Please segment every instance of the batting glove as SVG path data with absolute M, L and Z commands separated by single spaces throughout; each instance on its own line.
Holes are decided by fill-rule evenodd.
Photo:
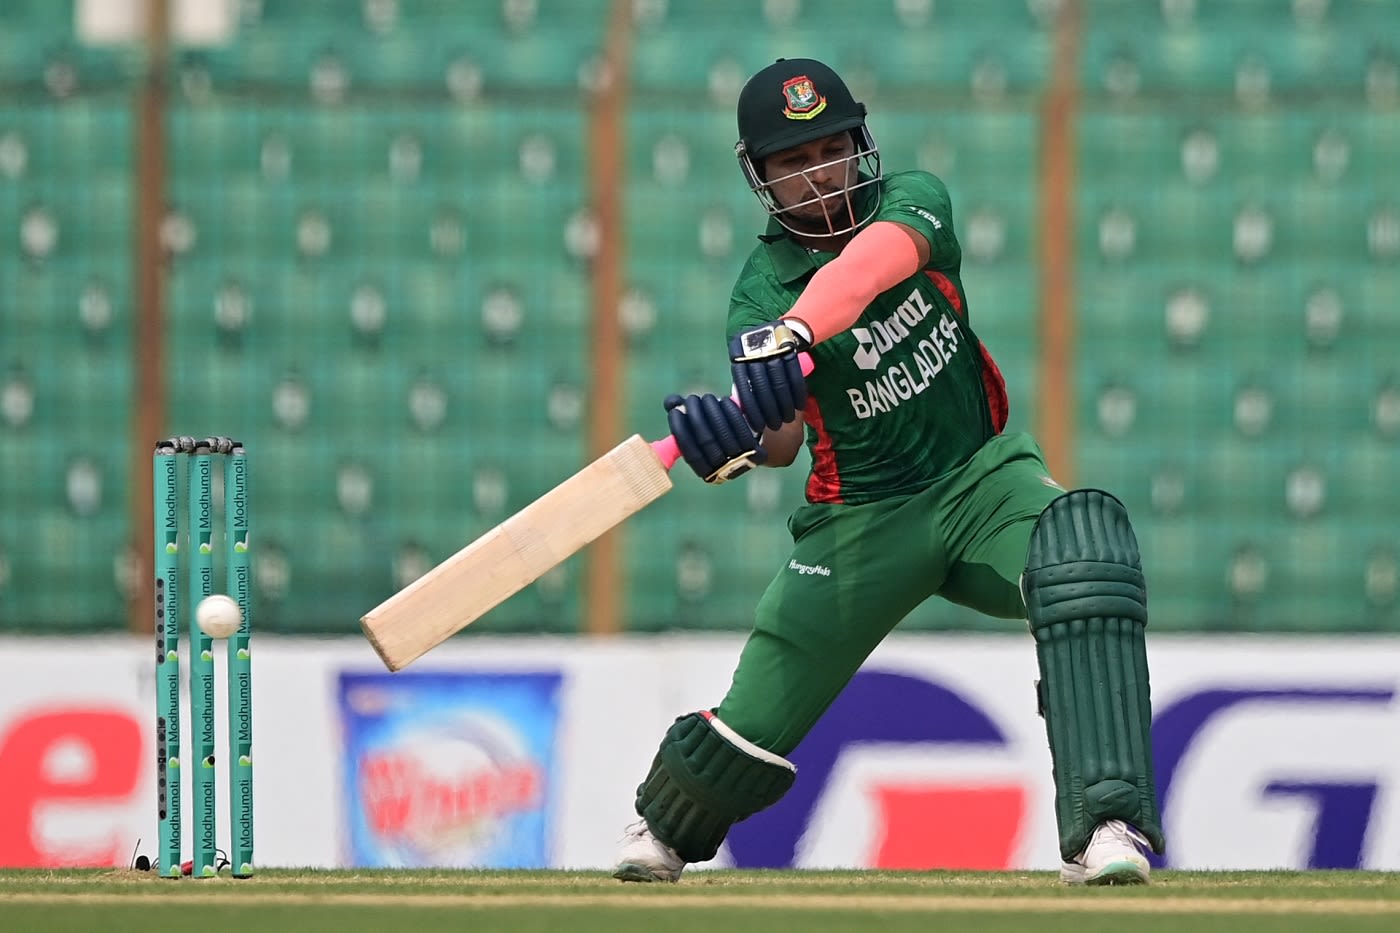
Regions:
M 794 420 L 807 401 L 807 389 L 797 354 L 809 348 L 811 342 L 799 329 L 779 320 L 741 331 L 729 341 L 732 377 L 739 404 L 748 423 L 756 434 L 766 428 L 775 430 Z
M 666 397 L 664 404 L 671 432 L 685 461 L 697 475 L 707 483 L 719 484 L 739 476 L 765 461 L 767 455 L 733 399 L 720 399 L 711 394 L 683 396 L 674 394 Z

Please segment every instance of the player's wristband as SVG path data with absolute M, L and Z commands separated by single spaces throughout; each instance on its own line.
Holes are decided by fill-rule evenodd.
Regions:
M 812 347 L 813 339 L 812 330 L 804 320 L 791 316 L 785 316 L 780 319 L 781 323 L 785 324 L 797 340 L 797 345 L 798 352 L 804 352 Z
M 744 363 L 767 360 L 804 350 L 810 346 L 809 332 L 803 324 L 800 329 L 791 325 L 802 323 L 780 320 L 749 329 L 739 334 L 730 346 L 731 363 Z

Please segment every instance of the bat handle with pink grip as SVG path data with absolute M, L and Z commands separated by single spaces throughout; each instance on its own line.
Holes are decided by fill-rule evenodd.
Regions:
M 650 444 L 651 448 L 666 469 L 671 469 L 681 456 L 676 440 L 671 434 Z M 801 353 L 799 359 L 803 376 L 809 375 L 814 369 L 814 362 L 808 353 Z M 732 401 L 739 402 L 736 397 L 731 396 Z

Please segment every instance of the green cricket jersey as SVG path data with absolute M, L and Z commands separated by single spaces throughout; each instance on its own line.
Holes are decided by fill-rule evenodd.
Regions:
M 929 173 L 915 171 L 886 175 L 879 186 L 880 206 L 872 221 L 895 221 L 919 231 L 931 245 L 926 268 L 878 296 L 849 329 L 812 348 L 815 370 L 807 379 L 809 400 L 803 414 L 812 466 L 806 489 L 808 501 L 856 504 L 917 492 L 967 460 L 1005 425 L 1007 408 L 1004 381 L 970 326 L 960 273 L 961 251 L 954 230 L 950 200 L 943 182 Z M 736 281 L 729 309 L 727 335 L 778 318 L 791 308 L 815 270 L 837 255 L 803 248 L 773 219 Z

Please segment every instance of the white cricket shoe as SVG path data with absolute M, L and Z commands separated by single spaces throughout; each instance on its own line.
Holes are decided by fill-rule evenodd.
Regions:
M 1110 820 L 1097 825 L 1085 847 L 1075 859 L 1063 862 L 1060 873 L 1061 881 L 1068 884 L 1107 885 L 1148 883 L 1150 868 L 1145 852 L 1149 843 L 1135 828 L 1120 820 Z
M 638 820 L 624 829 L 624 839 L 612 877 L 622 881 L 643 882 L 677 882 L 686 863 L 676 852 L 656 839 L 652 834 L 645 820 Z

